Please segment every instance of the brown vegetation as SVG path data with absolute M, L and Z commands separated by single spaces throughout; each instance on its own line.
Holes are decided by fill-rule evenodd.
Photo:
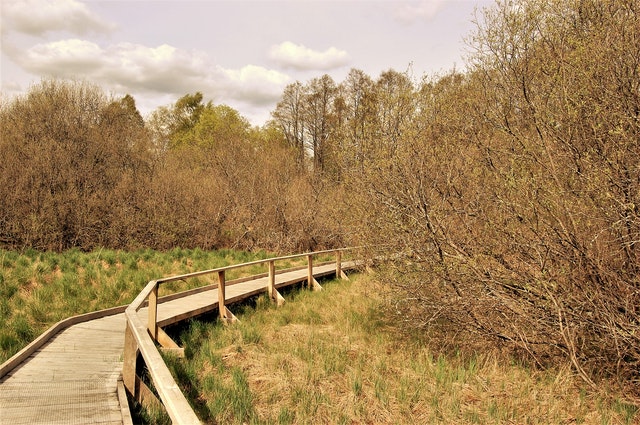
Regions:
M 377 253 L 404 252 L 404 258 L 393 260 L 390 276 L 406 302 L 399 303 L 399 311 L 425 327 L 435 324 L 463 335 L 453 342 L 467 344 L 470 338 L 509 344 L 542 366 L 562 355 L 589 384 L 601 376 L 614 376 L 637 395 L 640 363 L 640 294 L 638 241 L 640 234 L 640 90 L 640 18 L 635 1 L 531 1 L 501 2 L 485 13 L 472 40 L 472 69 L 464 75 L 454 73 L 421 85 L 416 93 L 420 108 L 402 128 L 400 142 L 379 147 L 381 154 L 370 157 L 363 173 L 353 176 L 358 192 L 365 194 L 363 235 L 368 243 L 385 244 Z
M 279 131 L 272 127 L 252 130 L 246 120 L 230 107 L 203 104 L 201 94 L 186 95 L 170 108 L 160 108 L 145 125 L 130 95 L 118 100 L 109 100 L 98 87 L 79 82 L 43 81 L 24 96 L 2 106 L 2 136 L 0 146 L 0 243 L 7 248 L 31 248 L 59 251 L 74 247 L 89 250 L 96 247 L 127 249 L 142 247 L 167 249 L 178 246 L 210 249 L 223 247 L 304 250 L 341 243 L 339 233 L 326 225 L 330 220 L 324 212 L 316 213 L 323 197 L 329 197 L 333 187 L 313 183 L 312 178 L 299 170 Z
M 640 146 L 640 18 L 636 0 L 524 0 L 499 2 L 481 15 L 469 42 L 472 49 L 468 70 L 415 81 L 408 72 L 386 71 L 375 80 L 358 70 L 352 70 L 341 84 L 326 76 L 287 86 L 268 126 L 254 129 L 232 108 L 203 103 L 201 94 L 187 95 L 142 121 L 130 96 L 113 101 L 88 84 L 45 81 L 20 98 L 2 105 L 0 154 L 0 241 L 5 247 L 61 250 L 71 247 L 140 247 L 260 248 L 287 251 L 355 244 L 371 245 L 371 256 L 388 259 L 386 280 L 398 290 L 397 312 L 413 325 L 449 331 L 447 341 L 457 345 L 486 341 L 514 349 L 541 366 L 566 358 L 588 383 L 611 376 L 637 395 L 640 363 Z

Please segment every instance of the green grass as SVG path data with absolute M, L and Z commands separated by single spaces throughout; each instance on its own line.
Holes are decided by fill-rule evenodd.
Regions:
M 87 253 L 74 249 L 62 253 L 40 252 L 30 249 L 21 252 L 0 250 L 0 364 L 8 359 L 53 324 L 68 317 L 101 309 L 128 304 L 150 280 L 161 277 L 220 267 L 270 257 L 265 251 L 254 253 L 225 250 L 210 252 L 197 249 L 185 249 L 177 248 L 167 252 L 161 252 L 145 249 L 130 252 L 102 249 Z M 215 276 L 161 286 L 161 295 L 174 291 L 216 282 Z M 267 266 L 255 266 L 230 272 L 226 279 L 265 272 Z
M 241 323 L 225 327 L 216 321 L 192 320 L 176 339 L 185 347 L 186 360 L 167 356 L 168 364 L 199 416 L 204 422 L 261 424 L 336 423 L 459 423 L 476 424 L 525 423 L 630 424 L 638 422 L 638 408 L 606 386 L 598 394 L 584 387 L 568 367 L 539 372 L 493 353 L 445 353 L 434 355 L 427 342 L 410 337 L 386 316 L 384 288 L 368 276 L 357 276 L 351 282 L 325 282 L 323 291 L 294 290 L 285 293 L 286 304 L 278 309 L 264 296 L 254 303 L 231 307 Z M 168 252 L 141 250 L 130 252 L 99 250 L 87 254 L 74 249 L 61 254 L 28 250 L 22 253 L 0 250 L 0 363 L 8 358 L 55 322 L 73 315 L 129 303 L 150 279 L 179 274 L 268 257 L 267 253 L 175 249 Z M 164 292 L 210 283 L 205 277 L 162 287 Z M 168 420 L 161 412 L 140 412 L 141 419 L 149 423 L 162 423 Z M 266 271 L 263 265 L 229 273 L 228 279 Z M 301 263 L 288 261 L 291 266 Z
M 598 393 L 588 390 L 567 366 L 540 372 L 532 370 L 497 353 L 445 353 L 433 355 L 427 341 L 412 339 L 385 315 L 383 288 L 368 276 L 357 276 L 349 282 L 326 282 L 322 292 L 303 290 L 288 292 L 284 307 L 277 308 L 263 296 L 253 305 L 231 306 L 241 322 L 226 327 L 215 319 L 190 321 L 176 337 L 185 348 L 186 359 L 166 358 L 178 382 L 190 399 L 199 417 L 206 423 L 245 424 L 365 423 L 402 424 L 424 423 L 463 424 L 537 424 L 560 423 L 595 424 L 633 424 L 638 420 L 638 409 L 606 386 Z

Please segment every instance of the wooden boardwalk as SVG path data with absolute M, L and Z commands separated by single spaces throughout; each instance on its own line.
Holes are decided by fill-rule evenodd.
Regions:
M 0 424 L 130 424 L 131 420 L 122 383 L 124 340 L 126 321 L 122 308 L 106 313 L 110 315 L 76 323 L 58 332 L 50 331 L 51 337 L 40 337 L 47 341 L 29 355 L 29 347 L 0 366 Z M 165 326 L 216 309 L 218 305 L 218 292 L 215 286 L 196 293 L 190 293 L 158 304 L 158 326 Z M 266 291 L 268 282 L 266 276 L 230 285 L 226 289 L 226 305 Z M 307 268 L 301 270 L 285 271 L 276 275 L 275 287 L 279 288 L 307 280 Z M 335 263 L 313 266 L 313 277 L 330 275 L 336 272 Z M 144 308 L 137 313 L 146 321 L 148 309 Z M 353 263 L 344 263 L 343 269 L 354 267 Z

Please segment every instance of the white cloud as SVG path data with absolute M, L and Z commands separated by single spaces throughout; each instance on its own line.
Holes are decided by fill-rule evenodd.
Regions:
M 270 70 L 256 65 L 248 65 L 238 70 L 222 70 L 227 79 L 227 85 L 219 88 L 226 92 L 228 96 L 251 104 L 264 105 L 270 104 L 277 100 L 281 96 L 285 86 L 289 82 L 290 78 L 286 75 L 274 70 Z
M 296 44 L 289 41 L 286 41 L 280 44 L 272 46 L 269 53 L 269 57 L 281 66 L 288 67 L 300 70 L 328 70 L 341 67 L 347 65 L 349 61 L 349 56 L 346 51 L 340 50 L 334 47 L 329 48 L 323 52 L 316 51 L 301 45 Z
M 21 33 L 36 36 L 42 36 L 47 33 L 57 31 L 65 31 L 78 35 L 93 33 L 107 32 L 115 29 L 115 25 L 105 21 L 97 15 L 90 11 L 86 5 L 76 0 L 2 0 L 1 11 L 3 32 L 8 28 Z
M 206 56 L 200 52 L 183 50 L 164 44 L 154 48 L 132 43 L 121 43 L 105 48 L 105 57 L 99 73 L 94 77 L 105 85 L 114 83 L 122 90 L 164 93 L 185 94 L 191 90 L 203 90 L 202 86 L 206 84 L 207 71 L 209 67 Z
M 420 0 L 422 1 L 402 2 L 394 3 L 394 17 L 404 24 L 411 24 L 417 21 L 422 20 L 427 21 L 433 18 L 445 4 L 447 0 Z
M 56 77 L 65 77 L 76 74 L 81 74 L 93 71 L 100 67 L 103 60 L 103 51 L 97 44 L 87 41 L 75 39 L 70 39 L 43 44 L 37 44 L 26 51 L 24 55 L 15 58 L 23 67 L 31 72 L 38 74 L 43 73 Z
M 19 82 L 12 80 L 7 81 L 2 81 L 0 93 L 0 98 L 5 96 L 10 97 L 22 93 L 24 89 Z
M 104 48 L 93 42 L 73 39 L 37 44 L 13 59 L 26 70 L 38 75 L 91 81 L 115 92 L 158 96 L 170 94 L 177 97 L 198 91 L 203 92 L 207 97 L 232 105 L 240 103 L 245 105 L 259 107 L 275 103 L 279 98 L 285 86 L 289 81 L 289 77 L 283 73 L 254 65 L 247 65 L 240 69 L 226 69 L 212 64 L 207 55 L 199 51 L 182 50 L 166 44 L 155 47 L 151 47 L 130 43 L 119 43 Z

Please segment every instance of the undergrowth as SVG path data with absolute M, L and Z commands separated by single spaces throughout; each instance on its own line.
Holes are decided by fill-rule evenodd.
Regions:
M 173 331 L 185 350 L 186 358 L 165 357 L 174 375 L 201 419 L 206 423 L 257 424 L 351 423 L 461 423 L 468 424 L 501 423 L 535 424 L 560 423 L 595 424 L 630 424 L 637 420 L 637 408 L 625 402 L 621 395 L 608 388 L 595 392 L 587 389 L 567 365 L 543 371 L 533 369 L 500 353 L 466 352 L 461 349 L 435 354 L 425 339 L 415 338 L 399 329 L 386 313 L 383 288 L 369 276 L 357 276 L 352 281 L 328 282 L 320 293 L 303 290 L 288 292 L 284 306 L 277 308 L 264 296 L 254 303 L 232 307 L 241 321 L 233 326 L 223 326 L 215 318 L 195 320 Z

